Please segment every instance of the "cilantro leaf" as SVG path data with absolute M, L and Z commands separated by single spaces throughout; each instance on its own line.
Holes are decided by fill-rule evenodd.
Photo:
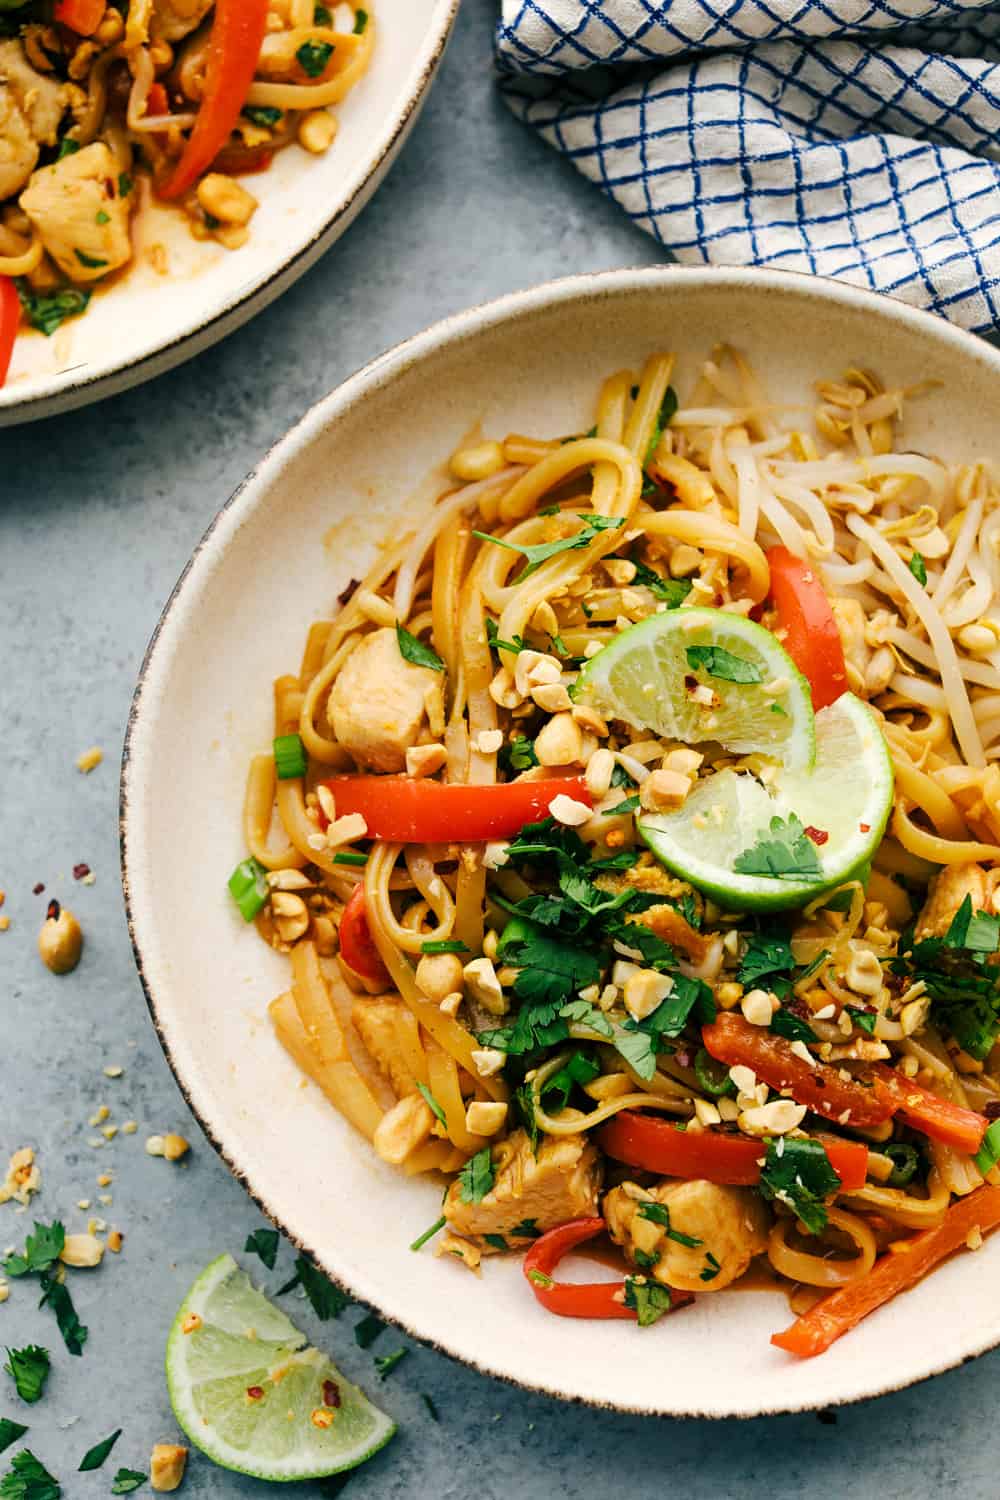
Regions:
M 732 867 L 736 873 L 790 880 L 817 881 L 824 877 L 816 851 L 797 815 L 791 812 L 786 820 L 776 814 L 770 821 L 770 837 L 762 836 L 756 843 L 736 857 Z
M 6 1418 L 0 1418 L 0 1454 L 4 1451 L 27 1433 L 29 1427 Z
M 878 1017 L 876 1011 L 866 1011 L 856 1007 L 848 1006 L 847 1011 L 856 1027 L 869 1035 L 874 1035 Z
M 135 1470 L 120 1467 L 115 1476 L 111 1491 L 111 1495 L 122 1495 L 131 1494 L 147 1481 L 148 1475 Z
M 694 671 L 700 669 L 715 678 L 736 683 L 753 684 L 763 682 L 763 672 L 757 665 L 720 647 L 708 645 L 700 646 L 686 647 L 686 656 L 689 667 Z
M 549 1078 L 541 1089 L 541 1096 L 544 1109 L 551 1114 L 557 1114 L 566 1107 L 575 1086 L 591 1082 L 601 1072 L 599 1063 L 582 1051 L 577 1051 L 570 1056 L 564 1066 Z
M 498 763 L 501 768 L 509 772 L 519 773 L 527 770 L 538 764 L 533 741 L 523 735 L 515 735 L 502 746 L 498 754 Z
M 747 988 L 757 985 L 768 976 L 775 974 L 789 974 L 794 970 L 795 964 L 786 932 L 762 930 L 749 935 L 744 954 L 740 960 L 736 978 Z
M 926 586 L 928 577 L 924 558 L 919 551 L 914 550 L 908 564 L 909 570 L 913 576 L 922 586 Z
M 780 1201 L 793 1211 L 809 1233 L 819 1234 L 827 1223 L 825 1199 L 840 1188 L 840 1180 L 833 1168 L 822 1144 L 816 1140 L 782 1137 L 768 1142 L 765 1163 L 761 1171 L 760 1190 L 765 1199 Z
M 23 1449 L 12 1458 L 10 1472 L 0 1480 L 0 1500 L 60 1500 L 62 1493 L 61 1486 L 29 1450 Z
M 988 962 L 1000 945 L 1000 918 L 992 914 L 973 910 L 970 896 L 964 898 L 944 936 L 914 942 L 912 928 L 899 939 L 897 956 L 890 964 L 891 971 L 914 982 L 922 981 L 932 1002 L 932 1012 L 938 1024 L 948 1031 L 961 1048 L 980 1061 L 986 1058 L 1000 1035 L 1000 968 Z
M 121 1435 L 122 1429 L 117 1429 L 114 1433 L 91 1448 L 84 1456 L 80 1463 L 78 1472 L 85 1472 L 98 1469 L 104 1464 Z
M 518 938 L 504 947 L 504 959 L 518 967 L 518 973 L 513 985 L 515 996 L 529 1006 L 558 1006 L 575 997 L 579 991 L 598 983 L 601 972 L 600 963 L 591 952 L 569 946 L 539 929 L 524 938 Z
M 417 1086 L 418 1090 L 425 1100 L 434 1115 L 441 1124 L 447 1126 L 447 1118 L 444 1110 L 426 1085 L 418 1081 Z
M 633 1030 L 622 1030 L 615 1038 L 615 1048 L 639 1077 L 646 1081 L 651 1080 L 656 1073 L 656 1038 L 646 1030 L 637 1027 Z
M 671 1297 L 669 1288 L 656 1281 L 649 1281 L 642 1277 L 626 1276 L 624 1305 L 635 1310 L 637 1314 L 637 1322 L 640 1327 L 649 1327 L 671 1309 Z
M 331 43 L 307 41 L 300 46 L 295 55 L 304 72 L 312 79 L 318 78 L 324 71 L 335 49 Z
M 638 1210 L 639 1217 L 665 1227 L 667 1238 L 688 1248 L 699 1248 L 703 1242 L 699 1239 L 676 1230 L 672 1228 L 669 1211 L 666 1205 L 648 1200 L 640 1203 Z
M 807 1043 L 818 1039 L 815 1032 L 806 1021 L 788 1009 L 779 1009 L 772 1015 L 769 1030 L 773 1033 L 792 1041 L 800 1040 Z
M 12 1277 L 45 1272 L 57 1261 L 65 1242 L 64 1226 L 58 1220 L 49 1225 L 40 1224 L 36 1220 L 33 1233 L 27 1236 L 24 1255 L 9 1255 L 4 1262 L 4 1269 L 7 1275 Z
M 8 1361 L 4 1368 L 14 1381 L 18 1396 L 30 1405 L 41 1399 L 50 1369 L 50 1361 L 48 1351 L 40 1346 L 30 1345 L 20 1349 L 7 1349 Z
M 533 1090 L 530 1083 L 525 1083 L 514 1090 L 514 1104 L 517 1115 L 528 1137 L 531 1150 L 533 1155 L 537 1155 L 539 1134 L 539 1130 L 535 1110 Z
M 40 1306 L 50 1305 L 67 1349 L 71 1355 L 80 1356 L 88 1336 L 88 1329 L 82 1324 L 77 1316 L 70 1292 L 64 1283 L 57 1280 L 53 1274 L 46 1272 L 41 1275 L 40 1282 L 43 1292 Z
M 678 408 L 678 398 L 672 386 L 668 386 L 665 392 L 649 442 L 643 463 L 644 468 L 648 467 L 654 456 L 661 440 L 664 429 L 669 425 Z
M 433 650 L 398 623 L 396 629 L 397 644 L 401 655 L 407 662 L 438 672 L 444 672 L 445 668 L 442 660 Z
M 655 598 L 666 603 L 671 610 L 682 605 L 693 587 L 691 580 L 686 578 L 676 579 L 663 577 L 641 562 L 635 561 L 636 572 L 634 584 L 649 588 Z
M 244 1252 L 256 1254 L 268 1270 L 273 1270 L 276 1262 L 280 1236 L 278 1230 L 265 1228 L 253 1231 L 247 1238 L 244 1247 Z
M 299 1255 L 296 1260 L 296 1269 L 298 1281 L 303 1288 L 314 1311 L 322 1322 L 338 1316 L 351 1303 L 347 1293 L 333 1283 L 305 1256 Z
M 706 1259 L 705 1266 L 699 1274 L 699 1279 L 703 1282 L 708 1282 L 714 1280 L 718 1275 L 721 1269 L 720 1261 L 710 1252 L 706 1252 Z
M 538 569 L 553 556 L 585 547 L 603 530 L 616 529 L 624 525 L 624 519 L 594 515 L 580 515 L 585 524 L 579 531 L 572 535 L 544 543 L 529 545 L 520 545 L 488 533 L 473 531 L 472 535 L 479 539 L 521 554 L 526 558 L 526 565 L 512 582 L 520 583 Z
M 469 1159 L 458 1174 L 459 1196 L 462 1201 L 468 1203 L 479 1203 L 493 1188 L 495 1178 L 490 1147 L 486 1146 Z
M 578 999 L 563 1006 L 559 1013 L 562 1018 L 579 1025 L 584 1025 L 608 1040 L 612 1039 L 614 1033 L 612 1024 L 601 1010 L 583 1000 Z

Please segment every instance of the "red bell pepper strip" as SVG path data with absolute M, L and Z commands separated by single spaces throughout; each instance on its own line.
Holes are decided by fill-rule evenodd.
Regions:
M 535 1241 L 525 1256 L 522 1268 L 537 1300 L 549 1311 L 559 1316 L 576 1318 L 636 1320 L 636 1311 L 624 1304 L 625 1285 L 624 1281 L 589 1283 L 557 1283 L 553 1275 L 561 1259 L 576 1247 L 605 1231 L 606 1227 L 603 1217 L 593 1216 L 570 1221 L 547 1232 Z M 671 1311 L 694 1300 L 691 1293 L 670 1288 Z
M 847 688 L 846 666 L 840 634 L 827 596 L 814 568 L 781 546 L 768 549 L 766 555 L 770 571 L 770 594 L 778 616 L 778 633 L 784 647 L 796 665 L 810 683 L 814 709 L 818 710 L 834 702 Z
M 478 842 L 512 837 L 526 824 L 546 817 L 552 799 L 561 794 L 590 806 L 592 801 L 583 777 L 560 778 L 489 785 L 449 784 L 411 778 L 375 775 L 331 778 L 326 784 L 335 797 L 337 817 L 358 812 L 365 818 L 369 836 L 402 843 Z
M 366 900 L 364 882 L 358 882 L 344 910 L 339 927 L 340 950 L 344 960 L 352 970 L 364 979 L 388 986 L 391 982 L 390 976 L 379 954 L 369 929 L 366 912 Z
M 790 1042 L 748 1022 L 740 1015 L 728 1012 L 719 1014 L 714 1022 L 702 1028 L 704 1048 L 716 1059 L 730 1066 L 743 1065 L 752 1069 L 759 1079 L 777 1091 L 788 1089 L 795 1101 L 827 1119 L 857 1128 L 875 1127 L 891 1118 L 895 1108 L 885 1086 L 876 1077 L 870 1084 L 841 1077 L 839 1069 L 819 1063 L 810 1064 L 794 1052 Z
M 14 280 L 10 277 L 0 275 L 0 387 L 4 384 L 9 368 L 21 317 L 21 306 Z
M 974 1155 L 980 1147 L 989 1123 L 984 1116 L 943 1098 L 917 1085 L 887 1066 L 876 1064 L 870 1070 L 892 1099 L 896 1115 L 914 1129 L 963 1153 Z
M 209 42 L 204 91 L 197 119 L 180 159 L 167 179 L 158 187 L 159 197 L 175 200 L 187 192 L 208 168 L 228 141 L 244 104 L 255 74 L 266 26 L 268 0 L 216 0 L 213 26 Z
M 705 1180 L 724 1185 L 754 1185 L 759 1182 L 765 1149 L 760 1141 L 710 1130 L 694 1132 L 680 1129 L 671 1121 L 623 1110 L 597 1132 L 598 1145 L 611 1158 L 662 1176 Z M 819 1138 L 844 1190 L 856 1190 L 864 1186 L 867 1177 L 868 1149 L 864 1145 L 827 1137 Z
M 67 27 L 81 36 L 90 36 L 95 32 L 103 19 L 107 8 L 106 0 L 57 0 L 53 15 L 55 21 Z
M 975 1230 L 986 1232 L 1000 1223 L 1000 1188 L 984 1187 L 953 1204 L 940 1227 L 917 1234 L 877 1260 L 869 1274 L 825 1296 L 786 1330 L 772 1335 L 771 1344 L 804 1358 L 821 1354 L 868 1315 L 900 1293 L 908 1289 L 945 1258 L 963 1246 Z

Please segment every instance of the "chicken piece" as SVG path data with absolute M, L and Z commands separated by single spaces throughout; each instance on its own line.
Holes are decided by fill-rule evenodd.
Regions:
M 358 1000 L 352 1008 L 351 1019 L 367 1050 L 399 1099 L 417 1092 L 417 1082 L 399 1038 L 400 1026 L 412 1026 L 414 1043 L 419 1047 L 416 1020 L 401 999 L 383 998 Z
M 31 134 L 26 119 L 19 106 L 13 91 L 8 84 L 0 81 L 0 201 L 20 191 L 28 180 L 38 160 L 39 148 Z
M 865 614 L 860 602 L 848 597 L 832 596 L 830 602 L 842 643 L 850 691 L 864 696 L 866 675 L 872 653 L 865 638 Z
M 745 1273 L 753 1257 L 766 1250 L 770 1217 L 763 1200 L 751 1189 L 717 1185 L 705 1180 L 675 1181 L 667 1180 L 648 1191 L 628 1182 L 612 1189 L 604 1198 L 603 1211 L 611 1238 L 624 1249 L 627 1258 L 658 1281 L 681 1290 L 705 1292 L 722 1290 Z M 669 1224 L 662 1224 L 639 1213 L 644 1201 L 668 1208 Z M 667 1237 L 668 1228 L 698 1241 L 698 1246 L 687 1246 Z M 704 1270 L 714 1270 L 718 1262 L 717 1275 L 702 1281 Z M 646 1257 L 656 1258 L 651 1267 Z
M 53 76 L 38 72 L 30 63 L 20 42 L 15 39 L 0 41 L 0 86 L 6 84 L 10 89 L 36 144 L 52 146 L 56 144 L 66 103 L 63 85 Z
M 70 280 L 79 283 L 93 282 L 129 262 L 132 252 L 129 230 L 129 200 L 118 197 L 118 166 L 106 144 L 97 142 L 33 173 L 28 187 L 21 195 L 20 206 L 38 230 L 47 251 Z
M 462 1236 L 508 1235 L 525 1220 L 532 1221 L 540 1232 L 575 1218 L 596 1214 L 602 1167 L 596 1147 L 582 1134 L 556 1137 L 542 1136 L 535 1156 L 525 1131 L 519 1128 L 493 1149 L 494 1186 L 478 1204 L 462 1201 L 458 1183 L 453 1183 L 445 1198 L 444 1213 L 450 1227 Z
M 151 30 L 153 37 L 174 44 L 196 30 L 211 8 L 214 0 L 154 0 Z
M 329 695 L 327 715 L 336 738 L 360 766 L 380 772 L 398 772 L 404 770 L 406 750 L 415 746 L 425 718 L 425 695 L 439 687 L 439 674 L 430 668 L 417 666 L 402 658 L 394 629 L 380 628 L 362 639 L 345 662 Z
M 973 912 L 994 910 L 994 894 L 1000 871 L 994 870 L 988 871 L 976 863 L 946 865 L 931 881 L 928 897 L 917 921 L 914 936 L 917 941 L 927 938 L 944 936 L 967 894 L 971 899 Z

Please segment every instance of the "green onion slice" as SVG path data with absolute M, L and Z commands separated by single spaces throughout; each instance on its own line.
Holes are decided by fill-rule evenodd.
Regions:
M 306 750 L 298 732 L 275 737 L 273 743 L 274 760 L 278 779 L 292 779 L 302 777 L 306 774 L 307 766 Z
M 893 1163 L 893 1170 L 888 1179 L 888 1185 L 892 1187 L 902 1187 L 908 1184 L 917 1172 L 920 1162 L 920 1156 L 915 1147 L 907 1143 L 892 1143 L 884 1147 L 883 1152 Z
M 270 895 L 270 889 L 267 883 L 267 871 L 254 857 L 248 857 L 236 866 L 228 880 L 228 888 L 246 922 L 251 922 L 268 902 Z
M 1000 1120 L 995 1120 L 988 1127 L 983 1138 L 982 1144 L 974 1159 L 976 1166 L 984 1176 L 1000 1161 Z
M 702 1046 L 695 1055 L 693 1066 L 699 1086 L 707 1095 L 717 1098 L 733 1094 L 736 1090 L 726 1067 L 708 1054 Z

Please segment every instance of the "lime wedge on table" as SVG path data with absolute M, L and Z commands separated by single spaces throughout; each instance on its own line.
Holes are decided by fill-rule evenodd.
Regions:
M 216 1463 L 261 1479 L 281 1481 L 318 1478 L 359 1465 L 385 1444 L 395 1432 L 394 1423 L 341 1375 L 326 1355 L 313 1348 L 279 1308 L 257 1291 L 229 1254 L 214 1260 L 191 1286 L 168 1337 L 166 1364 L 168 1388 L 176 1418 L 191 1440 Z M 329 1412 L 333 1420 L 325 1427 L 314 1424 L 313 1412 Z M 195 1319 L 202 1322 L 185 1333 Z
M 869 709 L 851 694 L 845 694 L 815 717 L 817 750 L 813 771 L 778 769 L 768 788 L 751 775 L 724 770 L 699 781 L 680 809 L 673 813 L 645 815 L 638 820 L 639 831 L 654 854 L 670 869 L 730 911 L 765 910 L 800 906 L 864 871 L 880 841 L 892 807 L 893 773 L 887 745 Z M 793 849 L 786 878 L 736 872 L 734 865 L 746 865 L 748 853 L 776 836 L 783 847 Z M 795 876 L 794 837 L 789 839 L 791 814 L 809 831 L 802 864 L 813 866 L 814 879 Z M 748 862 L 761 865 L 760 852 Z M 773 819 L 780 818 L 783 826 L 773 829 Z
M 814 760 L 814 719 L 809 686 L 773 633 L 742 616 L 716 608 L 681 608 L 654 615 L 625 630 L 583 666 L 575 691 L 577 702 L 588 704 L 604 715 L 685 743 L 717 742 L 737 754 L 762 753 L 793 767 L 808 768 Z

